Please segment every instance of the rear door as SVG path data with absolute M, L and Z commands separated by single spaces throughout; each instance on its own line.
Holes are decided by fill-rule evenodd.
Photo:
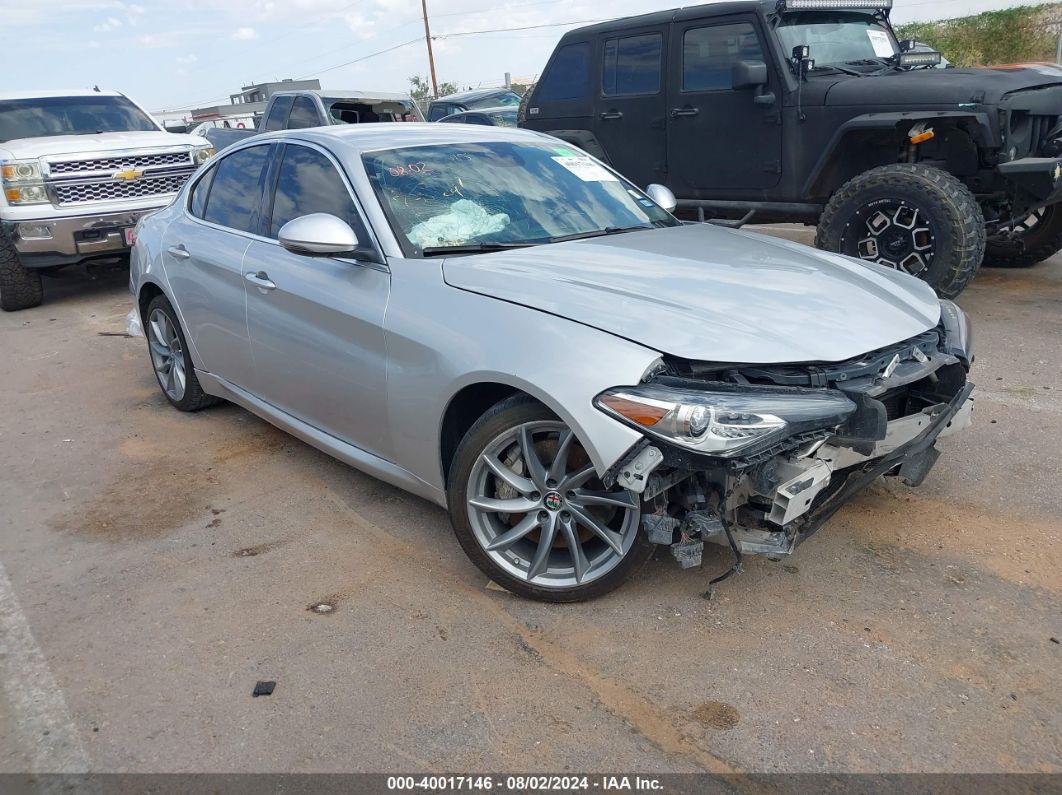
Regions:
M 669 73 L 668 184 L 679 198 L 756 197 L 758 191 L 778 184 L 781 172 L 782 128 L 780 124 L 781 86 L 756 16 L 750 14 L 679 22 L 673 25 Z M 766 62 L 770 83 L 763 89 L 777 97 L 773 104 L 756 103 L 756 89 L 733 89 L 732 68 L 738 60 Z
M 382 323 L 391 284 L 386 266 L 350 258 L 294 254 L 278 244 L 279 229 L 290 220 L 313 213 L 330 213 L 349 223 L 362 243 L 370 243 L 370 236 L 350 186 L 338 163 L 323 149 L 306 143 L 288 142 L 278 154 L 280 159 L 272 205 L 263 220 L 262 237 L 252 243 L 244 262 L 245 274 L 256 280 L 248 283 L 247 311 L 250 340 L 256 366 L 253 391 L 260 398 L 322 431 L 385 458 L 389 451 L 385 391 L 385 353 Z
M 246 389 L 252 380 L 253 368 L 246 324 L 245 293 L 242 262 L 259 224 L 265 170 L 270 144 L 261 144 L 221 155 L 192 188 L 186 208 L 166 230 L 162 242 L 166 274 L 186 332 L 204 369 Z
M 595 107 L 597 137 L 610 163 L 636 184 L 643 188 L 652 182 L 665 182 L 667 171 L 666 89 L 664 83 L 664 56 L 667 44 L 667 26 L 658 25 L 643 29 L 624 30 L 621 35 L 610 36 L 601 42 L 601 62 Z

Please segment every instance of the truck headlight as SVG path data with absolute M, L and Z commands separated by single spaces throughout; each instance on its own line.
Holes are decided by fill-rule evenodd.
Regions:
M 193 160 L 197 165 L 201 165 L 206 162 L 216 153 L 216 149 L 212 146 L 207 146 L 203 147 L 196 147 L 193 151 Z
M 22 185 L 24 186 L 12 187 L 5 186 L 4 190 L 4 194 L 9 204 L 18 205 L 47 203 L 50 201 L 48 197 L 46 189 L 43 185 Z
M 21 183 L 41 182 L 41 175 L 39 163 L 34 160 L 9 160 L 0 162 L 0 175 L 5 185 L 11 185 Z
M 974 360 L 973 343 L 973 328 L 968 316 L 960 307 L 950 300 L 940 300 L 941 320 L 945 333 L 944 346 L 945 352 L 958 357 L 968 369 Z
M 597 408 L 646 433 L 701 453 L 726 457 L 762 443 L 773 443 L 795 433 L 837 427 L 857 408 L 852 401 L 838 392 L 791 388 L 749 387 L 712 382 L 703 389 L 648 384 L 610 389 L 597 396 L 593 402 Z

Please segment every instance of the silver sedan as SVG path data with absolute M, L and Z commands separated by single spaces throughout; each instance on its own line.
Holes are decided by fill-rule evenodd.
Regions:
M 738 565 L 742 553 L 788 554 L 860 488 L 882 474 L 920 484 L 937 457 L 936 440 L 970 421 L 970 330 L 964 313 L 918 280 L 886 268 L 731 229 L 677 221 L 667 188 L 639 189 L 598 161 L 554 138 L 526 131 L 456 125 L 376 124 L 259 135 L 223 152 L 189 182 L 172 205 L 139 223 L 130 283 L 145 326 L 151 363 L 167 400 L 186 412 L 228 399 L 348 464 L 448 508 L 457 539 L 473 562 L 499 585 L 530 598 L 568 602 L 609 592 L 662 545 L 684 566 L 699 565 L 704 542 L 725 545 Z

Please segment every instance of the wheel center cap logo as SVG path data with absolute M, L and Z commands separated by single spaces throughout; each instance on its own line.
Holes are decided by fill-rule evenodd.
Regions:
M 545 507 L 550 510 L 559 510 L 562 505 L 562 499 L 560 494 L 556 492 L 550 492 L 545 495 L 544 502 Z

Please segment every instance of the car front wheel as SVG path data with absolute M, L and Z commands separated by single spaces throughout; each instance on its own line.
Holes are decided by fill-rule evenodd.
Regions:
M 640 495 L 618 486 L 606 489 L 573 431 L 542 404 L 521 395 L 497 404 L 471 428 L 458 448 L 449 476 L 448 497 L 452 526 L 465 553 L 492 580 L 516 594 L 541 601 L 570 602 L 596 597 L 614 589 L 647 560 L 654 548 L 640 531 Z

